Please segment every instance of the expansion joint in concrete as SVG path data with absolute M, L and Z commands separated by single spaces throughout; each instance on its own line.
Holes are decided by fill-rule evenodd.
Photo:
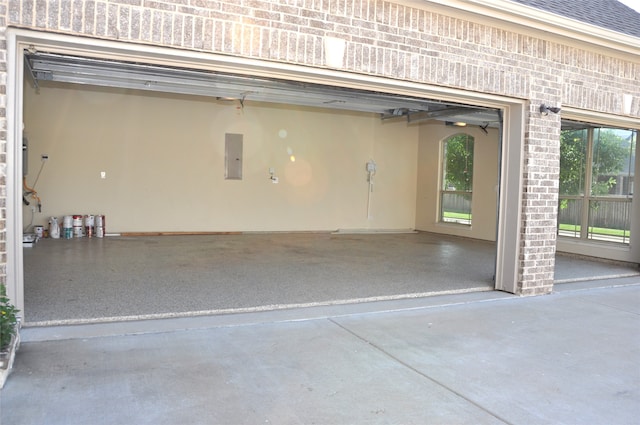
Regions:
M 427 374 L 399 358 L 378 345 L 374 343 L 331 318 L 326 319 L 356 338 L 360 340 L 396 363 L 440 387 L 473 405 L 505 424 L 512 425 L 512 423 L 473 400 L 442 382 Z

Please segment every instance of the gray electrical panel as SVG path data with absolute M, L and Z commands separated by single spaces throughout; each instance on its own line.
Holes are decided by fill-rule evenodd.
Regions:
M 242 180 L 243 144 L 243 135 L 241 134 L 225 133 L 225 179 L 238 180 Z

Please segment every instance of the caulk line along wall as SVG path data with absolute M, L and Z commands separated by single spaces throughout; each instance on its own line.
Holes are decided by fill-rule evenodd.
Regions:
M 0 28 L 16 27 L 88 37 L 222 54 L 324 68 L 323 39 L 328 35 L 346 40 L 345 62 L 342 71 L 467 90 L 529 101 L 523 142 L 520 233 L 511 237 L 519 239 L 518 292 L 525 294 L 547 293 L 552 289 L 556 240 L 555 218 L 558 193 L 560 116 L 539 116 L 537 109 L 541 103 L 571 107 L 613 116 L 622 114 L 622 93 L 633 94 L 631 116 L 640 116 L 639 63 L 636 56 L 569 38 L 559 37 L 484 17 L 471 10 L 483 7 L 470 2 L 452 0 L 449 4 L 471 11 L 463 12 L 430 2 L 397 2 L 354 0 L 242 1 L 148 1 L 144 0 L 100 1 L 5 0 L 0 2 Z M 2 205 L 4 209 L 6 195 L 3 177 Z M 0 62 L 6 62 L 6 54 L 0 51 Z M 3 154 L 0 163 L 6 166 L 6 158 Z M 3 241 L 0 252 L 7 253 Z M 6 133 L 0 135 L 6 146 Z

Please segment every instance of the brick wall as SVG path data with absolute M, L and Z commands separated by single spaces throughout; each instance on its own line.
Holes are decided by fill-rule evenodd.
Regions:
M 518 289 L 523 295 L 549 292 L 553 281 L 559 165 L 559 116 L 540 117 L 536 110 L 540 103 L 560 104 L 609 113 L 621 113 L 620 92 L 638 93 L 640 65 L 596 51 L 590 51 L 453 17 L 379 0 L 235 0 L 229 1 L 195 0 L 0 0 L 0 98 L 4 99 L 6 75 L 4 32 L 6 25 L 99 38 L 157 45 L 323 67 L 323 36 L 335 36 L 347 40 L 345 71 L 452 87 L 531 100 L 530 114 L 526 124 L 520 267 Z M 5 253 L 5 182 L 3 173 L 1 182 L 0 253 Z M 6 165 L 5 101 L 1 105 L 1 165 Z M 640 115 L 640 105 L 635 101 L 633 114 Z

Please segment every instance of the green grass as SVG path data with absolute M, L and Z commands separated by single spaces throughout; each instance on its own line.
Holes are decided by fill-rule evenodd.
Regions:
M 606 228 L 594 227 L 589 228 L 590 233 L 594 234 L 610 236 L 625 237 L 629 237 L 631 232 L 627 230 Z M 578 225 L 564 224 L 560 224 L 559 227 L 560 230 L 569 231 L 579 233 L 582 227 Z
M 460 213 L 450 212 L 445 211 L 444 213 L 443 211 L 443 217 L 446 218 L 456 219 L 471 220 L 472 217 L 471 214 Z

